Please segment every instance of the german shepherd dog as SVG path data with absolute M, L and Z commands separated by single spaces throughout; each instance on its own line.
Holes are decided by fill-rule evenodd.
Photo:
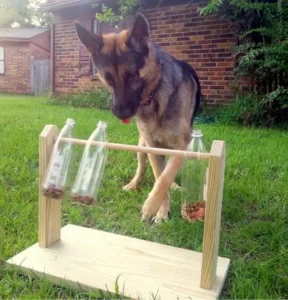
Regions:
M 78 37 L 92 56 L 93 62 L 98 70 L 100 79 L 110 89 L 112 96 L 112 113 L 122 121 L 135 116 L 139 134 L 139 146 L 144 146 L 186 150 L 191 139 L 192 123 L 199 106 L 201 93 L 199 81 L 193 68 L 185 62 L 175 59 L 151 41 L 149 24 L 144 16 L 138 12 L 131 28 L 122 31 L 118 34 L 114 33 L 103 35 L 94 34 L 76 22 L 75 24 Z M 166 163 L 165 156 L 148 154 L 149 159 L 155 179 L 155 183 L 142 208 L 142 220 L 146 220 L 158 222 L 168 219 L 170 208 L 169 188 L 175 186 L 174 180 L 184 161 L 181 157 L 171 156 Z M 128 190 L 136 188 L 141 179 L 144 172 L 147 154 L 137 152 L 138 165 L 136 173 L 131 182 L 122 189 Z

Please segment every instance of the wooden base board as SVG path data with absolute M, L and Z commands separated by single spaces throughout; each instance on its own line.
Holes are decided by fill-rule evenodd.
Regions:
M 48 248 L 40 248 L 37 243 L 7 261 L 7 263 L 19 268 L 26 273 L 36 274 L 37 276 L 44 277 L 53 282 L 59 284 L 64 283 L 85 290 L 101 290 L 114 292 L 116 280 L 118 276 L 119 292 L 134 299 L 159 299 L 165 300 L 188 299 L 213 299 L 218 298 L 224 283 L 228 271 L 230 259 L 218 257 L 217 278 L 212 290 L 200 289 L 201 253 L 120 235 L 73 225 L 67 225 L 61 229 L 61 239 Z

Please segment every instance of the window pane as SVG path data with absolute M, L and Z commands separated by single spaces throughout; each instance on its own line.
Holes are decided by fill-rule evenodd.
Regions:
M 2 47 L 0 47 L 0 60 L 4 60 L 4 48 Z
M 0 61 L 0 74 L 4 74 L 4 61 Z

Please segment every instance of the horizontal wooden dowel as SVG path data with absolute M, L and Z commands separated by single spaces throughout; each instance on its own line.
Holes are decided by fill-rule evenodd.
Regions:
M 138 146 L 132 145 L 121 144 L 95 141 L 91 142 L 87 140 L 78 139 L 72 138 L 62 138 L 61 141 L 66 142 L 70 142 L 74 144 L 81 145 L 86 145 L 88 142 L 95 146 L 103 144 L 107 149 L 118 150 L 122 150 L 134 152 L 140 152 L 159 155 L 177 156 L 193 158 L 198 158 L 204 160 L 208 160 L 210 155 L 209 153 L 200 153 L 187 151 L 175 150 L 161 148 L 145 147 Z

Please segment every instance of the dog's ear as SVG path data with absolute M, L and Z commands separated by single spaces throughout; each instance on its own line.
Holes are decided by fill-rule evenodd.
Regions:
M 139 53 L 142 53 L 144 49 L 147 49 L 148 43 L 150 36 L 150 27 L 148 22 L 146 18 L 141 13 L 137 13 L 132 28 L 131 27 L 129 38 L 128 38 L 126 43 L 128 47 Z
M 77 22 L 75 22 L 76 31 L 79 39 L 90 53 L 96 56 L 99 55 L 101 49 L 103 45 L 103 41 L 102 36 L 95 34 L 90 31 L 81 25 Z

